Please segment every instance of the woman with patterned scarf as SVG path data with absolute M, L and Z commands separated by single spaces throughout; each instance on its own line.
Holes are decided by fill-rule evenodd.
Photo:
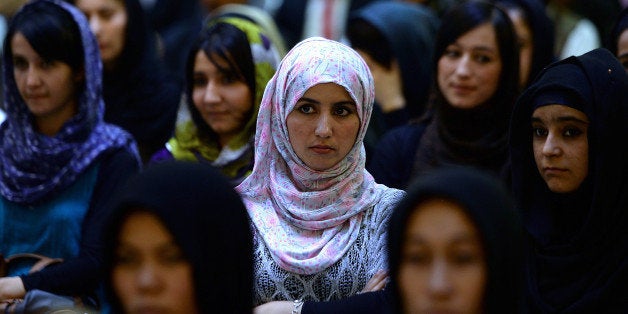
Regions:
M 367 65 L 357 52 L 344 44 L 321 38 L 310 38 L 295 46 L 285 57 L 267 87 L 259 111 L 255 141 L 255 164 L 252 173 L 236 188 L 241 194 L 254 227 L 255 301 L 259 311 L 300 310 L 303 301 L 325 301 L 341 299 L 372 288 L 370 278 L 381 276 L 381 271 L 386 269 L 386 229 L 392 208 L 405 193 L 376 183 L 373 178 L 365 169 L 365 151 L 363 141 L 374 104 L 374 84 Z
M 60 295 L 85 295 L 98 286 L 102 261 L 101 236 L 103 220 L 109 215 L 108 200 L 114 189 L 140 168 L 140 162 L 136 146 L 131 136 L 120 128 L 103 122 L 104 106 L 102 95 L 102 66 L 96 41 L 83 14 L 70 5 L 54 0 L 47 1 L 39 0 L 25 5 L 12 20 L 4 46 L 4 76 L 7 119 L 0 127 L 0 251 L 6 258 L 19 253 L 36 253 L 64 261 L 36 272 L 29 272 L 35 261 L 20 261 L 9 265 L 7 277 L 0 278 L 0 300 L 26 297 L 30 291 L 41 290 Z
M 217 167 L 236 184 L 240 183 L 250 172 L 253 166 L 253 139 L 259 105 L 266 85 L 274 73 L 279 60 L 279 55 L 272 43 L 257 25 L 241 18 L 230 17 L 211 20 L 209 26 L 201 32 L 200 36 L 189 54 L 186 70 L 187 85 L 186 89 L 188 109 L 191 114 L 192 119 L 179 125 L 173 138 L 168 141 L 165 148 L 157 152 L 150 162 L 156 162 L 173 159 L 179 160 L 205 162 Z

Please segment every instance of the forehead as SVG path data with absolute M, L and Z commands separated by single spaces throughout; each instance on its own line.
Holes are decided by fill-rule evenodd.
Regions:
M 532 115 L 532 118 L 538 119 L 549 122 L 552 121 L 561 121 L 561 119 L 570 117 L 587 122 L 589 120 L 587 116 L 584 112 L 568 106 L 559 104 L 549 104 L 535 109 Z

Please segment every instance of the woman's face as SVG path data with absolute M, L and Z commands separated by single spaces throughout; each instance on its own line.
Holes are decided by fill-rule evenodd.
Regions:
M 101 56 L 105 68 L 110 68 L 121 54 L 124 48 L 128 18 L 123 0 L 77 0 L 76 5 L 86 16 L 90 24 L 90 27 L 98 42 Z
M 619 60 L 622 64 L 627 73 L 628 73 L 628 29 L 627 29 L 623 31 L 618 39 L 617 56 Z
M 519 80 L 520 86 L 525 86 L 528 80 L 532 59 L 532 55 L 534 47 L 532 35 L 531 31 L 521 11 L 516 9 L 510 9 L 507 13 L 513 24 L 517 36 L 520 54 L 520 78 Z
M 118 239 L 119 243 L 115 253 L 115 260 L 112 275 L 113 288 L 121 303 L 126 313 L 198 313 L 195 297 L 192 271 L 192 267 L 189 263 L 165 226 L 152 214 L 140 211 L 132 214 L 124 221 L 121 227 Z
M 441 56 L 438 62 L 438 73 L 437 77 L 440 90 L 447 101 L 451 106 L 461 109 L 471 109 L 481 105 L 493 96 L 499 84 L 502 63 L 493 26 L 488 23 L 484 23 L 459 37 L 456 41 L 449 45 Z
M 218 67 L 212 63 L 205 53 L 201 50 L 196 53 L 193 78 L 193 102 L 206 124 L 218 135 L 221 146 L 225 145 L 244 128 L 250 117 L 253 106 L 252 93 L 247 84 L 235 74 L 227 74 L 220 71 Z M 226 61 L 220 67 L 227 67 Z M 220 58 L 215 58 L 218 62 Z
M 463 208 L 455 202 L 439 198 L 431 198 L 420 203 L 409 217 L 405 234 L 398 277 L 403 309 L 405 313 L 481 313 L 487 276 L 485 257 L 480 237 L 473 223 L 466 215 Z
M 553 104 L 540 107 L 535 110 L 532 115 L 532 132 L 534 156 L 538 171 L 550 190 L 556 193 L 568 193 L 577 190 L 588 174 L 589 155 L 588 146 L 588 131 L 589 119 L 583 112 L 564 105 Z
M 82 75 L 75 74 L 69 65 L 60 61 L 46 61 L 36 52 L 22 33 L 17 32 L 11 40 L 11 46 L 14 78 L 20 94 L 29 110 L 33 115 L 40 132 L 49 135 L 54 135 L 63 124 L 77 112 L 76 93 L 76 86 Z
M 357 107 L 354 101 L 344 87 L 334 83 L 324 83 L 315 85 L 306 91 L 297 102 L 287 118 L 287 125 L 290 143 L 298 157 L 309 167 L 314 170 L 321 171 L 329 169 L 341 161 L 350 151 L 355 143 L 360 127 L 360 121 L 357 111 Z

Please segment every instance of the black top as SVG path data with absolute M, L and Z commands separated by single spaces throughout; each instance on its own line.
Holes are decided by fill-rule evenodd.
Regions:
M 628 151 L 628 146 L 624 145 L 628 132 L 628 79 L 622 66 L 608 50 L 597 49 L 578 57 L 570 57 L 549 66 L 518 100 L 513 113 L 510 134 L 513 194 L 518 208 L 521 212 L 531 247 L 527 272 L 529 300 L 534 312 L 555 313 L 628 313 L 628 231 Z M 550 191 L 537 170 L 532 149 L 531 115 L 535 109 L 548 104 L 562 104 L 581 111 L 586 114 L 590 122 L 588 129 L 589 165 L 588 176 L 575 192 L 558 194 Z

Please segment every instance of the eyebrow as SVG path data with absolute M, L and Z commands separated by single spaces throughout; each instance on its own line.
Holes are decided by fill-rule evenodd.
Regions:
M 550 119 L 553 121 L 560 122 L 574 122 L 576 123 L 588 125 L 590 123 L 573 116 L 560 116 L 558 117 Z M 532 122 L 543 123 L 543 120 L 540 118 L 532 116 L 531 120 Z
M 455 235 L 449 243 L 451 244 L 480 243 L 481 242 L 477 235 L 472 234 L 464 232 L 466 233 L 460 233 Z M 417 234 L 412 234 L 408 237 L 407 242 L 410 243 L 420 245 L 426 244 L 427 243 L 421 235 Z
M 307 102 L 316 104 L 320 104 L 320 101 L 313 99 L 305 97 L 301 97 L 297 102 Z M 347 100 L 345 101 L 341 101 L 333 103 L 333 105 L 339 105 L 346 104 L 350 105 L 357 106 L 352 100 Z

